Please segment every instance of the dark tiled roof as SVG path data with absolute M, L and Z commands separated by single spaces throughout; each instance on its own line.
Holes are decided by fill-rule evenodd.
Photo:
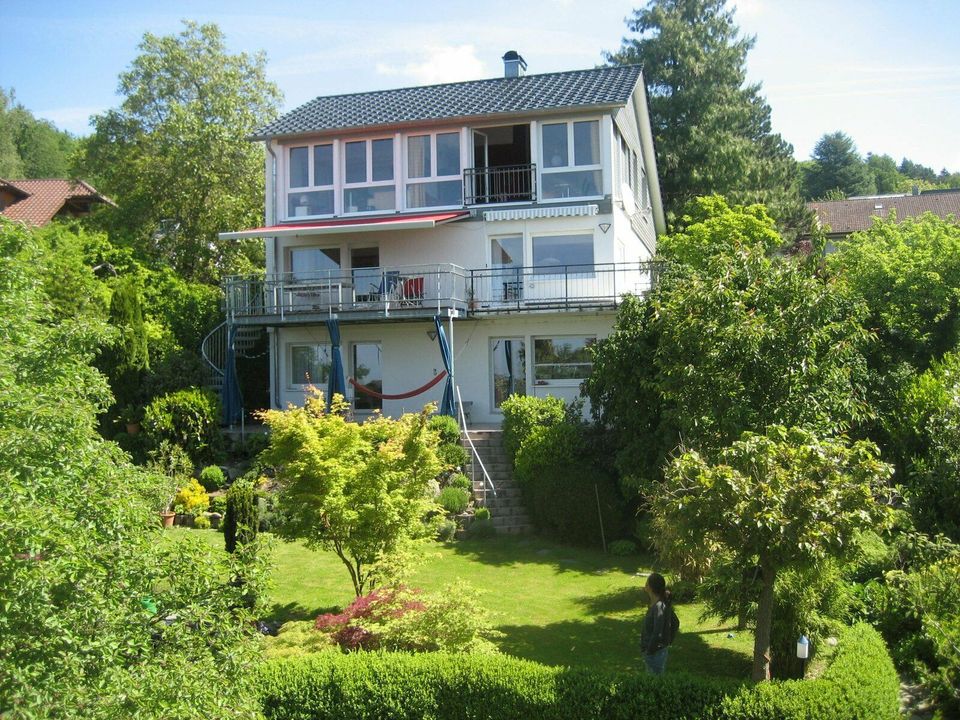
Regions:
M 640 66 L 615 66 L 585 70 L 506 78 L 501 78 L 316 98 L 256 131 L 253 138 L 260 139 L 358 127 L 364 127 L 566 108 L 622 105 L 627 102 L 641 75 Z
M 899 220 L 931 212 L 942 218 L 951 216 L 960 221 L 960 191 L 931 191 L 917 195 L 887 196 L 807 203 L 808 207 L 815 212 L 819 222 L 830 234 L 846 235 L 852 232 L 869 229 L 875 217 L 886 218 L 893 210 Z
M 112 201 L 99 193 L 86 182 L 61 179 L 25 179 L 1 181 L 6 185 L 19 190 L 25 197 L 5 208 L 0 214 L 9 219 L 21 221 L 38 226 L 44 225 L 51 221 L 61 210 L 67 202 L 76 201 L 83 203 L 105 203 L 113 205 Z

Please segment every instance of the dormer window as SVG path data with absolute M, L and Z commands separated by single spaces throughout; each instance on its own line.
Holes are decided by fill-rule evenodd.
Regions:
M 406 186 L 406 207 L 411 209 L 433 207 L 459 207 L 463 201 L 462 179 L 461 175 L 460 132 L 448 132 L 407 136 L 406 141 L 407 149 Z
M 602 192 L 600 137 L 600 125 L 598 120 L 588 120 L 556 123 L 546 123 L 541 126 L 541 199 L 552 199 L 599 197 Z
M 392 211 L 396 208 L 396 189 L 394 177 L 394 161 L 393 138 L 381 138 L 377 139 L 350 141 L 343 143 L 343 170 L 344 174 L 343 197 L 343 214 Z
M 288 157 L 288 180 L 287 215 L 291 218 L 333 215 L 334 211 L 334 198 L 333 145 L 329 143 L 320 145 L 290 147 Z

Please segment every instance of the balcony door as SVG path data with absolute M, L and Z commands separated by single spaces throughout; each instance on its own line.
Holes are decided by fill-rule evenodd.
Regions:
M 526 124 L 480 128 L 473 131 L 473 149 L 474 167 L 470 169 L 468 186 L 466 190 L 467 204 L 503 203 L 508 202 L 529 202 L 535 199 L 530 151 L 530 126 Z

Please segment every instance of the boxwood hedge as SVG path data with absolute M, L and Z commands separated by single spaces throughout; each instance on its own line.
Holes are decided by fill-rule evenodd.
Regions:
M 527 720 L 534 717 L 562 720 L 655 717 L 659 720 L 706 718 L 717 720 L 894 718 L 897 713 L 897 677 L 881 638 L 871 627 L 862 625 L 844 632 L 830 664 L 819 679 L 744 685 L 674 673 L 656 677 L 638 673 L 605 674 L 583 669 L 549 667 L 507 656 L 381 653 L 326 653 L 300 658 L 272 660 L 262 667 L 259 683 L 263 713 L 271 720 L 404 720 L 470 718 L 476 720 Z

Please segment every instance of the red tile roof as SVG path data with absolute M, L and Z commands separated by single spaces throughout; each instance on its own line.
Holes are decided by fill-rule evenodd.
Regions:
M 899 220 L 920 215 L 926 212 L 931 212 L 942 218 L 952 217 L 960 222 L 960 190 L 957 191 L 938 191 L 924 192 L 918 195 L 897 196 L 893 195 L 832 201 L 823 201 L 807 203 L 807 207 L 814 211 L 821 226 L 831 235 L 843 235 L 870 228 L 875 217 L 886 218 L 893 210 Z
M 86 205 L 98 203 L 114 204 L 110 199 L 97 192 L 95 188 L 82 181 L 58 179 L 26 179 L 22 180 L 0 180 L 2 184 L 23 193 L 26 197 L 8 206 L 0 212 L 4 217 L 38 226 L 47 224 L 69 203 L 77 202 Z

